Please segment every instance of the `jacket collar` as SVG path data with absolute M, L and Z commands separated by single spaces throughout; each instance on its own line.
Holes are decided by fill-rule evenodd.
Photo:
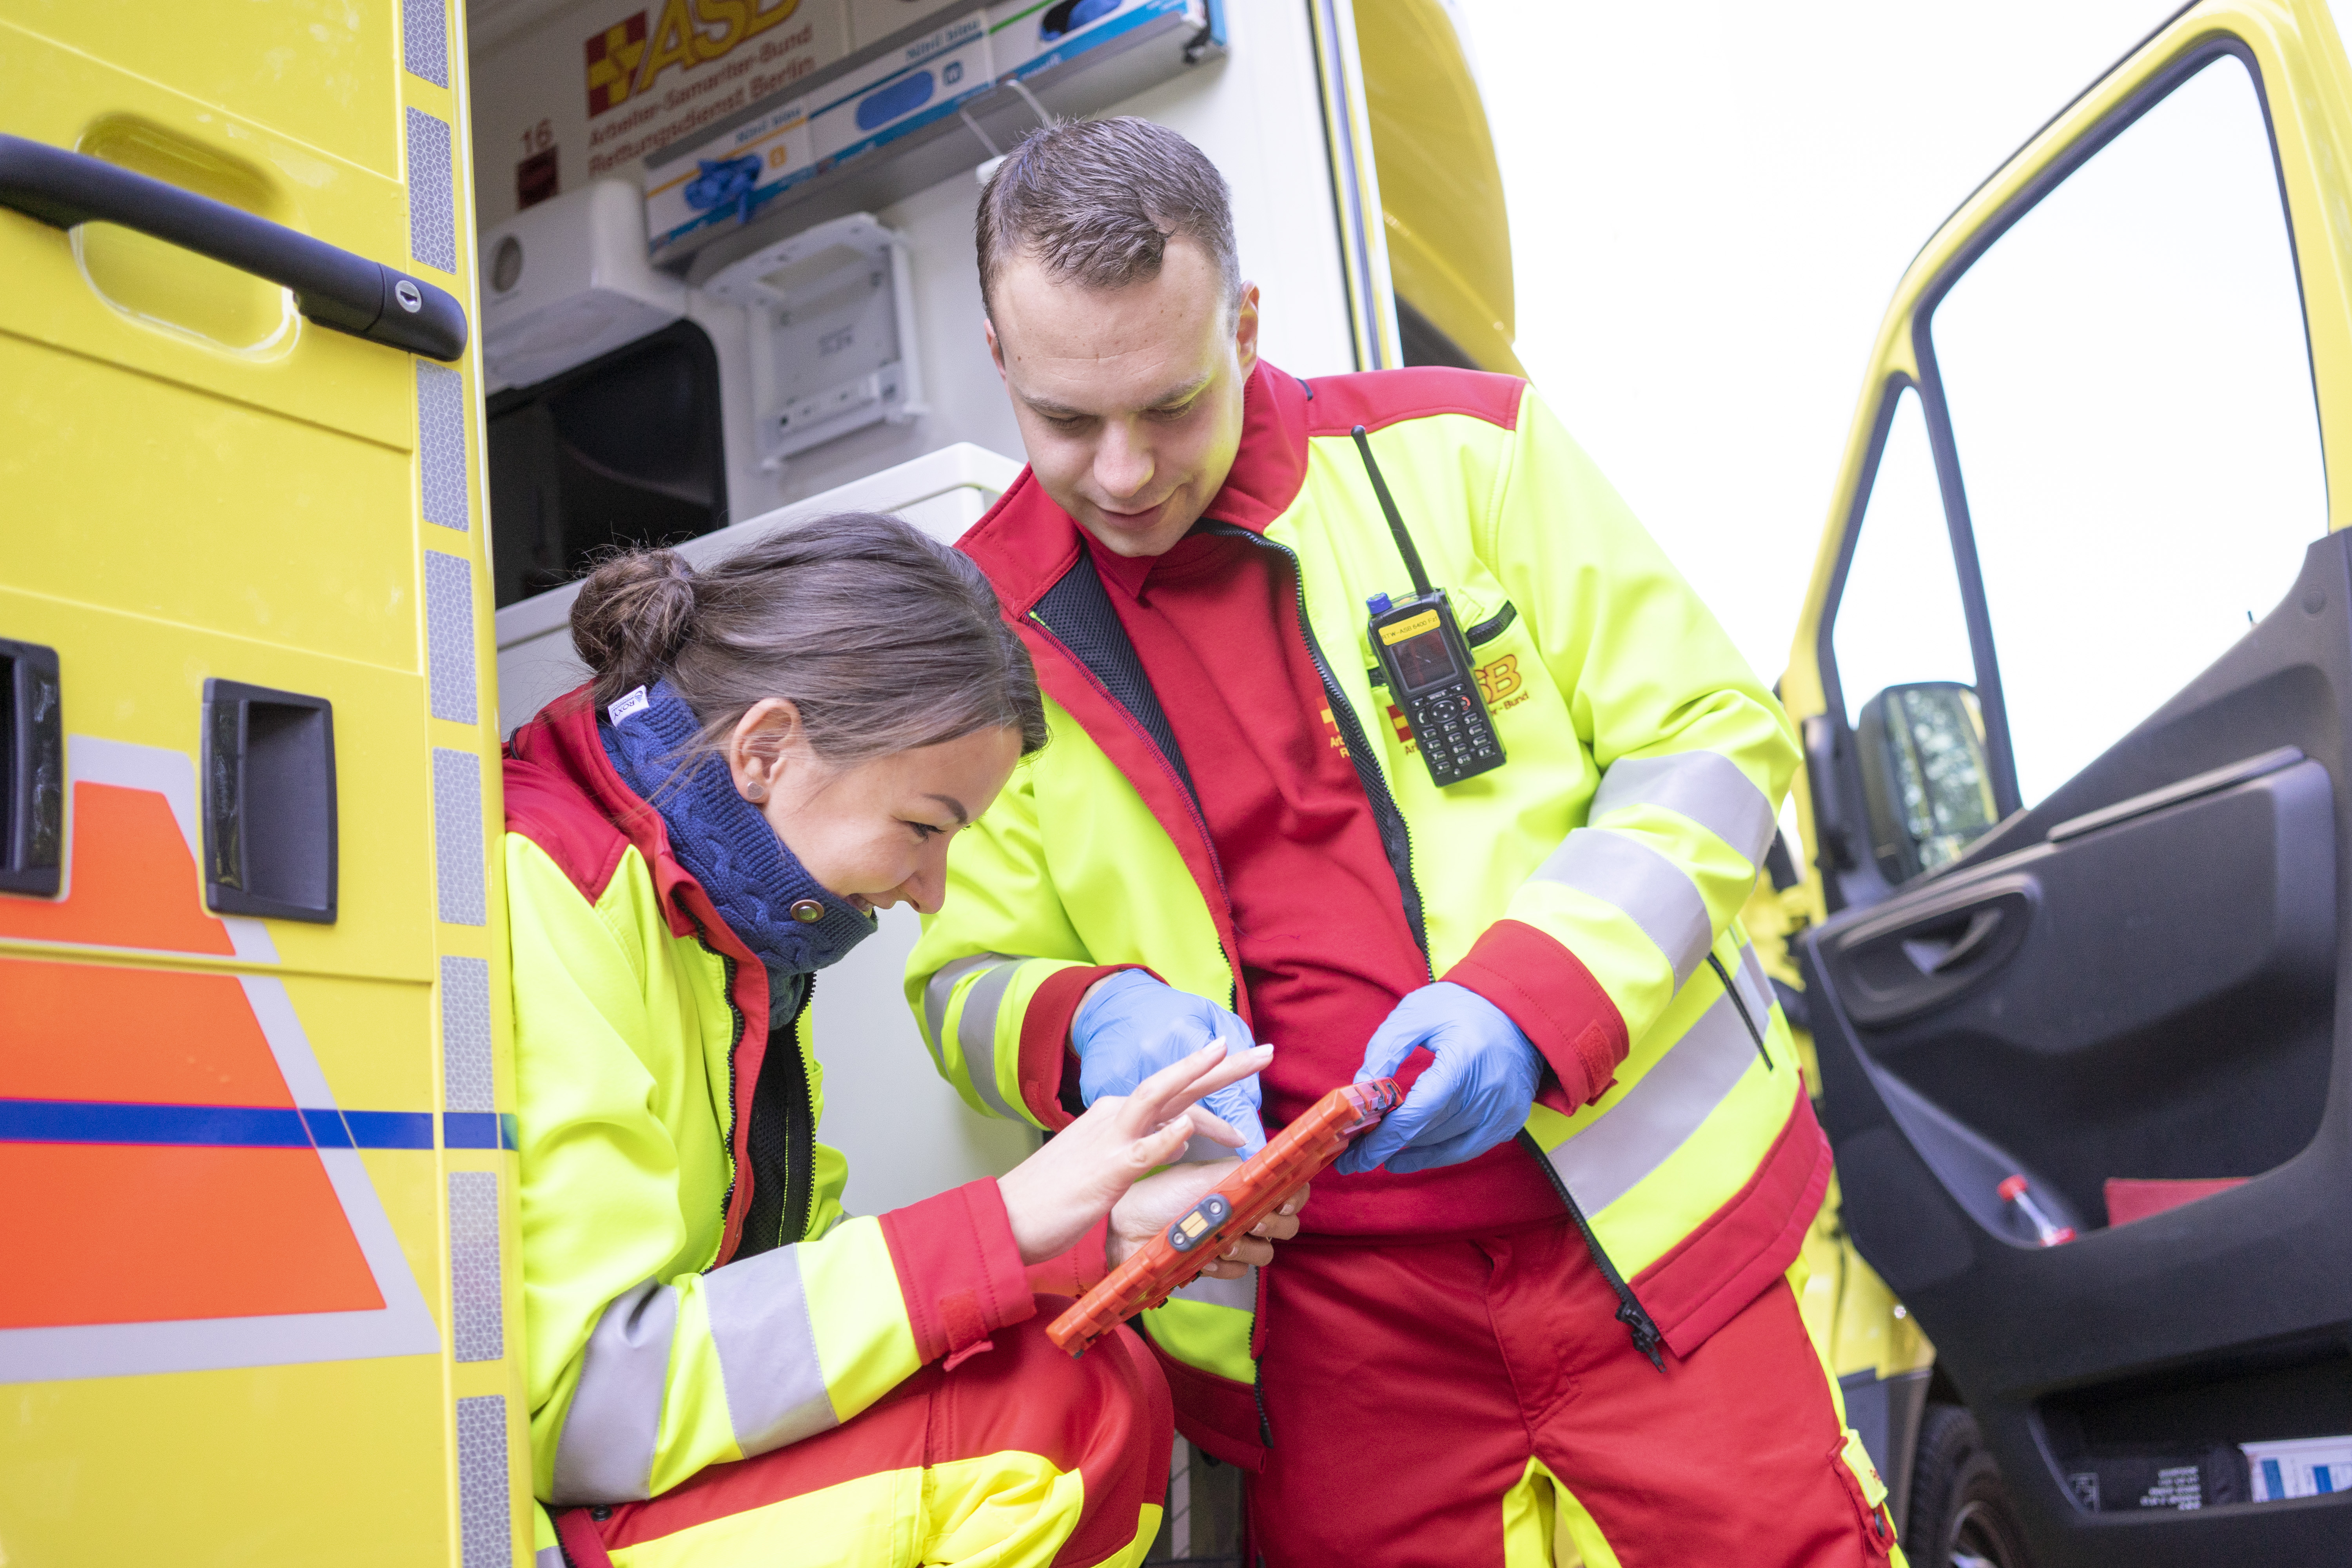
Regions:
M 1308 449 L 1307 407 L 1313 393 L 1307 384 L 1261 360 L 1244 384 L 1243 437 L 1232 470 L 1202 515 L 1261 534 L 1292 505 L 1304 484 Z M 1045 493 L 1026 467 L 1013 484 L 958 544 L 992 579 L 1008 616 L 1017 621 L 1076 563 L 1085 536 L 1075 520 Z
M 599 736 L 596 714 L 585 685 L 552 701 L 512 735 L 506 747 L 508 757 L 553 777 L 583 797 L 602 818 L 638 850 L 651 875 L 673 935 L 689 935 L 698 925 L 688 910 L 690 902 L 710 907 L 698 882 L 673 853 L 667 825 L 659 813 L 624 781 L 614 766 Z M 747 949 L 740 956 L 753 958 Z

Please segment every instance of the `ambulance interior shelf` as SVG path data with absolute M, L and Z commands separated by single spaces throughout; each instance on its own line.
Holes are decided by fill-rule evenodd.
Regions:
M 495 394 L 487 405 L 496 603 L 500 608 L 572 581 L 586 572 L 600 553 L 619 547 L 676 544 L 726 526 L 728 507 L 717 353 L 701 326 L 679 320 L 652 334 L 536 384 Z
M 453 297 L 428 282 L 230 205 L 91 156 L 8 135 L 0 135 L 0 204 L 61 230 L 97 221 L 128 228 L 274 282 L 291 291 L 300 313 L 320 326 L 448 363 L 462 356 L 468 333 L 464 309 Z

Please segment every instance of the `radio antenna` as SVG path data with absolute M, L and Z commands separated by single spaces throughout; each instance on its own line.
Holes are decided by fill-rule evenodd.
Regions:
M 1376 496 L 1411 577 L 1416 596 L 1426 597 L 1433 591 L 1414 545 L 1371 452 L 1365 426 L 1359 424 L 1350 431 L 1366 468 Z

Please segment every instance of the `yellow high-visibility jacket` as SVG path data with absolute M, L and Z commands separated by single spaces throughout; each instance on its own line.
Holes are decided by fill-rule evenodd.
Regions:
M 771 1023 L 768 973 L 671 854 L 663 819 L 628 789 L 604 754 L 583 691 L 561 700 L 516 733 L 507 751 L 505 863 L 512 955 L 524 1304 L 535 1495 L 548 1505 L 604 1504 L 657 1496 L 709 1465 L 773 1449 L 845 1423 L 929 1361 L 964 1350 L 1034 1313 L 1034 1303 L 994 1182 L 982 1181 L 876 1218 L 843 1215 L 844 1160 L 814 1139 L 823 1101 L 806 1006 Z
M 1295 562 L 1303 627 L 1433 975 L 1475 988 L 1513 1017 L 1553 1069 L 1521 1141 L 1587 1220 L 1595 1241 L 1666 1347 L 1685 1355 L 1789 1268 L 1824 1190 L 1831 1163 L 1768 980 L 1735 918 L 1759 873 L 1800 752 L 1786 715 L 1592 465 L 1524 382 L 1457 371 L 1413 370 L 1301 381 L 1261 363 L 1246 386 L 1242 453 L 1202 524 L 1250 535 Z M 1070 520 L 1025 473 L 960 544 L 987 573 L 1038 664 L 1054 736 L 950 854 L 950 896 L 910 959 L 906 990 L 940 1068 L 977 1109 L 1061 1126 L 1068 1022 L 1086 986 L 1115 965 L 1145 965 L 1171 985 L 1248 1009 L 1223 884 L 1168 727 Z M 1508 761 L 1499 770 L 1441 789 L 1418 758 L 1367 640 L 1365 602 L 1406 574 L 1350 431 L 1361 424 L 1433 582 L 1449 589 Z M 1168 1367 L 1188 1436 L 1236 1463 L 1258 1461 L 1251 1284 L 1205 1281 L 1145 1317 Z M 1481 1223 L 1468 1212 L 1443 1216 L 1458 1232 Z

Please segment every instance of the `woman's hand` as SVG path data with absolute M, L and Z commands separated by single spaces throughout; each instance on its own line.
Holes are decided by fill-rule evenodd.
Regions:
M 1112 1209 L 1107 1242 L 1107 1261 L 1113 1268 L 1169 1226 L 1239 1167 L 1239 1161 L 1177 1164 L 1135 1184 Z M 1297 1215 L 1309 1196 L 1309 1187 L 1302 1184 L 1245 1236 L 1235 1239 L 1202 1272 L 1213 1278 L 1240 1278 L 1253 1266 L 1263 1266 L 1272 1261 L 1274 1241 L 1290 1239 L 1300 1229 Z
M 1216 1040 L 1142 1081 L 1130 1096 L 1104 1096 L 998 1184 L 1024 1263 L 1044 1262 L 1067 1250 L 1149 1172 L 1177 1158 L 1196 1131 L 1231 1148 L 1240 1145 L 1242 1135 L 1195 1103 L 1201 1098 L 1260 1071 L 1272 1060 L 1271 1046 L 1228 1053 L 1224 1041 Z M 1199 1167 L 1223 1173 L 1223 1163 Z

